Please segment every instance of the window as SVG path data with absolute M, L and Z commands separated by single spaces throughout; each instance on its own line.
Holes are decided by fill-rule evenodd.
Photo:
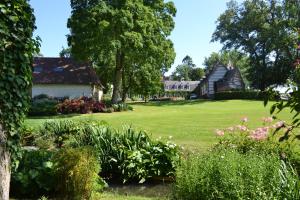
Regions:
M 42 67 L 38 66 L 37 66 L 33 68 L 35 69 L 34 70 L 33 73 L 37 74 L 42 72 Z
M 184 86 L 186 87 L 183 89 L 187 90 L 190 90 L 190 86 L 188 84 Z
M 56 67 L 52 70 L 55 72 L 61 72 L 65 69 L 62 67 Z

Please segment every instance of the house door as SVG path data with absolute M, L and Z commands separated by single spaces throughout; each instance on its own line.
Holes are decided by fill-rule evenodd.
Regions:
M 217 82 L 214 82 L 214 93 L 218 92 L 217 89 Z

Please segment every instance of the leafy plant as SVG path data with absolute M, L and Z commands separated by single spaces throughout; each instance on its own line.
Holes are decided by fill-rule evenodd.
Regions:
M 53 164 L 52 160 L 53 152 L 49 151 L 41 150 L 23 150 L 22 154 L 22 158 L 19 163 L 19 166 L 15 172 L 14 170 L 12 174 L 11 189 L 11 194 L 17 197 L 26 197 L 30 198 L 37 197 L 46 194 L 51 194 L 54 190 L 53 168 Z
M 37 97 L 39 98 L 34 99 L 31 104 L 29 112 L 30 117 L 31 116 L 43 116 L 56 115 L 57 113 L 57 107 L 58 103 L 56 100 L 52 99 L 43 98 Z
M 80 130 L 80 126 L 79 128 L 76 123 L 70 120 L 54 120 L 52 121 L 47 121 L 43 124 L 39 130 L 39 135 L 36 140 L 36 144 L 41 148 L 48 148 L 46 149 L 57 147 L 59 148 L 63 146 L 65 142 L 69 140 L 70 137 L 74 135 L 79 134 Z M 45 147 L 45 144 L 49 144 L 47 145 Z
M 61 149 L 55 156 L 53 160 L 55 164 L 55 174 L 57 183 L 56 185 L 56 189 L 62 199 L 86 200 L 91 199 L 94 192 L 101 190 L 105 185 L 105 183 L 98 175 L 100 171 L 100 165 L 97 159 L 95 152 L 90 148 L 82 148 L 74 149 L 68 148 L 66 149 Z
M 35 140 L 38 135 L 37 131 L 31 127 L 27 126 L 28 125 L 23 124 L 19 130 L 20 136 L 20 142 L 22 146 L 33 146 Z
M 134 110 L 133 109 L 133 107 L 125 103 L 120 103 L 118 104 L 112 104 L 112 107 L 115 112 L 119 112 L 131 110 L 130 111 Z
M 141 131 L 137 132 L 130 128 L 125 128 L 121 131 L 117 131 L 107 126 L 103 126 L 85 125 L 82 130 L 80 135 L 75 135 L 72 145 L 76 147 L 85 146 L 90 146 L 94 147 L 98 154 L 102 169 L 103 177 L 118 179 L 124 180 L 122 182 L 133 181 L 138 181 L 141 183 L 152 177 L 159 176 L 173 176 L 174 171 L 179 158 L 179 151 L 178 146 L 170 142 L 165 144 L 166 143 L 152 141 L 147 134 Z

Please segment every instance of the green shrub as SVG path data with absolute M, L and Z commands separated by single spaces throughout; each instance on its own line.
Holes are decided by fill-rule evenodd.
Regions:
M 120 179 L 124 182 L 131 181 L 139 181 L 140 183 L 150 178 L 158 176 L 173 176 L 176 165 L 179 159 L 179 153 L 178 146 L 172 143 L 165 143 L 153 141 L 149 138 L 147 134 L 141 131 L 137 132 L 130 128 L 126 128 L 122 131 L 117 131 L 107 126 L 102 126 L 86 125 L 82 130 L 81 135 L 74 136 L 73 146 L 77 147 L 84 146 L 90 146 L 94 147 L 98 154 L 101 165 L 103 177 L 111 177 L 115 179 Z
M 100 166 L 94 152 L 91 148 L 83 148 L 73 149 L 63 149 L 58 152 L 54 158 L 55 168 L 56 182 L 57 180 L 56 188 L 59 195 L 62 199 L 83 200 L 92 198 L 93 193 L 100 190 L 104 187 L 105 183 L 98 175 L 100 171 Z
M 43 124 L 39 130 L 39 135 L 36 140 L 35 142 L 40 148 L 49 149 L 57 147 L 59 148 L 63 146 L 70 138 L 70 137 L 74 135 L 79 134 L 80 130 L 80 127 L 74 122 L 70 120 L 54 120 L 50 121 L 47 121 Z
M 125 103 L 120 103 L 118 104 L 112 104 L 112 106 L 111 106 L 115 112 L 130 111 L 128 110 L 132 111 L 133 109 L 133 107 Z
M 46 94 L 40 94 L 35 96 L 34 95 L 33 100 L 42 99 L 53 99 L 53 98 Z
M 193 156 L 183 161 L 176 171 L 176 183 L 174 187 L 173 194 L 173 199 L 299 199 L 299 179 L 291 167 L 280 160 L 278 156 L 265 154 L 261 155 L 256 153 L 250 153 L 242 154 L 236 151 L 230 150 L 226 150 L 222 151 L 213 151 L 201 156 Z
M 22 150 L 23 155 L 18 168 L 14 171 L 12 171 L 11 190 L 11 196 L 21 198 L 34 198 L 36 199 L 44 195 L 51 197 L 57 197 L 58 193 L 63 199 L 89 199 L 94 191 L 102 189 L 104 185 L 104 183 L 98 175 L 100 168 L 99 163 L 92 148 L 80 148 L 76 149 L 62 149 L 58 151 L 50 151 L 33 149 L 29 150 Z
M 19 163 L 19 166 L 16 171 L 12 171 L 11 184 L 11 192 L 12 196 L 23 198 L 25 197 L 29 198 L 33 198 L 38 197 L 42 195 L 46 195 L 50 194 L 54 191 L 53 164 L 52 160 L 53 152 L 41 150 L 23 150 L 22 152 L 23 156 Z
M 223 92 L 218 92 L 214 94 L 214 99 L 217 100 L 224 100 L 239 99 L 256 100 L 264 100 L 266 97 L 267 93 L 259 91 L 227 91 Z M 279 99 L 279 95 L 276 95 L 273 100 L 275 100 Z
M 19 130 L 20 136 L 20 144 L 23 146 L 33 146 L 35 140 L 38 135 L 38 134 L 35 129 L 34 129 L 31 127 L 27 126 L 23 124 Z
M 37 98 L 39 99 L 34 99 L 31 103 L 31 104 L 29 112 L 29 116 L 45 116 L 56 115 L 57 113 L 57 106 L 58 102 L 56 100 L 52 99 L 48 99 L 44 98 L 41 99 Z

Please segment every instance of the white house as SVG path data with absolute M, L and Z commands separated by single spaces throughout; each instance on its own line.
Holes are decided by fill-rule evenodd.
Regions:
M 199 90 L 200 88 L 200 96 L 204 97 L 213 98 L 213 97 L 216 92 L 220 92 L 225 91 L 236 89 L 244 89 L 245 85 L 240 72 L 238 68 L 236 68 L 229 66 L 227 67 L 223 65 L 217 65 L 211 70 L 210 71 L 202 81 L 201 79 Z
M 71 58 L 52 58 L 40 57 L 34 59 L 33 70 L 33 76 L 32 97 L 41 94 L 46 94 L 53 97 L 64 97 L 75 98 L 83 96 L 93 97 L 97 100 L 101 100 L 103 95 L 103 88 L 97 75 L 95 71 L 89 64 L 76 62 Z

